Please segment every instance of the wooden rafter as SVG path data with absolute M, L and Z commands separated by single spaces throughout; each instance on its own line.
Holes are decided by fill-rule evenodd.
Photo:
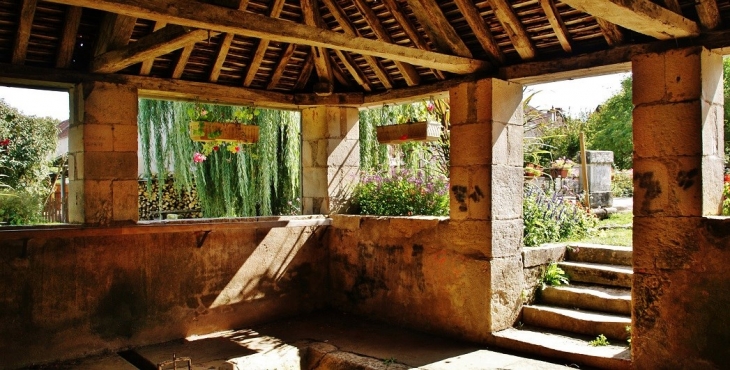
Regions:
M 505 0 L 488 0 L 488 2 L 498 20 L 503 27 L 505 32 L 511 41 L 515 49 L 522 59 L 527 60 L 533 59 L 536 55 L 536 50 L 524 28 L 514 12 L 510 4 Z
M 137 18 L 118 14 L 112 12 L 104 15 L 95 47 L 93 55 L 97 56 L 109 51 L 121 48 L 128 44 L 136 23 Z
M 601 18 L 595 17 L 596 21 L 608 45 L 614 47 L 623 44 L 623 33 L 618 27 L 618 26 Z
M 112 73 L 137 63 L 160 56 L 194 43 L 208 38 L 208 31 L 204 30 L 192 30 L 181 26 L 171 25 L 140 39 L 136 42 L 125 47 L 108 52 L 94 58 L 91 64 L 91 71 L 98 73 Z
M 51 2 L 115 12 L 129 16 L 162 21 L 173 24 L 221 32 L 228 32 L 247 37 L 264 38 L 281 42 L 323 47 L 389 59 L 460 74 L 469 74 L 489 68 L 490 64 L 485 61 L 423 50 L 413 48 L 360 37 L 353 37 L 341 33 L 268 17 L 247 12 L 242 12 L 191 0 L 46 0 Z M 176 12 L 169 12 L 172 7 Z
M 20 16 L 12 56 L 12 64 L 22 64 L 25 62 L 31 31 L 33 21 L 35 14 L 37 4 L 37 0 L 22 0 Z
M 382 0 L 383 4 L 399 25 L 400 25 L 404 32 L 419 50 L 431 50 L 426 42 L 410 21 L 404 14 L 401 9 L 396 0 Z M 442 71 L 437 69 L 432 69 L 432 71 L 437 78 L 443 81 L 446 77 Z
M 213 0 L 212 3 L 222 6 L 243 11 L 247 8 L 249 1 L 250 0 Z
M 226 33 L 223 37 L 219 46 L 219 48 L 209 76 L 209 82 L 217 82 L 220 75 L 221 70 L 227 56 L 234 37 L 235 35 L 230 33 Z
M 704 29 L 711 30 L 716 29 L 721 23 L 721 19 L 718 7 L 716 0 L 697 0 L 695 4 L 698 16 L 700 23 Z
M 275 88 L 278 84 L 290 60 L 294 53 L 296 48 L 296 44 L 290 44 L 287 48 L 283 53 L 276 68 L 275 68 L 270 81 L 267 86 L 267 90 L 271 90 Z
M 438 51 L 446 53 L 451 53 L 463 57 L 471 58 L 472 54 L 457 32 L 445 17 L 438 4 L 435 0 L 406 0 L 416 18 L 423 27 Z
M 308 82 L 312 72 L 313 68 L 313 59 L 311 54 L 308 54 L 299 76 L 295 85 L 294 90 L 303 90 Z
M 174 79 L 180 79 L 184 71 L 186 65 L 191 55 L 194 48 L 194 44 L 189 44 L 182 49 L 180 55 L 179 55 L 174 67 L 173 72 L 171 76 Z
M 664 0 L 664 3 L 668 9 L 682 16 L 682 12 L 681 7 L 678 0 Z
M 372 88 L 369 83 L 367 79 L 349 55 L 339 50 L 335 50 L 335 53 L 341 61 L 350 74 L 361 87 L 366 91 L 372 91 Z
M 315 83 L 314 92 L 319 95 L 330 95 L 334 90 L 334 82 L 331 61 L 326 48 L 322 46 L 311 46 L 314 66 L 318 77 L 318 83 Z M 300 0 L 303 22 L 308 26 L 319 28 L 323 28 L 323 23 L 320 16 L 317 0 Z
M 454 0 L 455 3 L 467 22 L 481 46 L 486 51 L 492 62 L 497 65 L 503 64 L 505 60 L 504 54 L 499 47 L 493 35 L 472 1 L 466 0 Z
M 74 49 L 76 44 L 78 30 L 80 25 L 82 10 L 80 7 L 71 6 L 67 8 L 65 18 L 63 32 L 61 38 L 59 49 L 56 60 L 55 68 L 68 68 L 72 62 Z
M 149 75 L 151 72 L 152 67 L 154 63 L 154 59 L 149 59 L 151 60 L 145 60 L 142 64 L 140 68 L 140 75 Z M 161 29 L 167 25 L 165 24 L 167 23 L 158 21 L 159 22 L 155 22 L 153 29 L 153 32 L 159 31 Z
M 269 39 L 261 39 L 258 45 L 243 81 L 243 85 L 247 87 L 251 85 L 260 66 L 264 59 L 266 51 L 269 45 Z M 283 10 L 284 0 L 275 0 L 271 8 L 269 15 L 272 18 L 278 18 Z
M 554 0 L 537 0 L 545 13 L 547 18 L 557 37 L 564 51 L 568 53 L 572 53 L 572 49 L 570 35 L 556 7 Z
M 693 21 L 653 3 L 649 0 L 563 0 L 563 2 L 578 10 L 583 11 L 596 17 L 639 33 L 663 40 L 696 36 L 700 34 L 700 30 L 697 24 Z
M 345 34 L 349 36 L 355 37 L 359 35 L 356 29 L 350 22 L 347 16 L 340 6 L 333 0 L 321 0 L 323 2 L 340 26 Z M 392 83 L 390 77 L 387 72 L 374 57 L 367 55 L 363 55 L 364 60 L 371 68 L 380 82 L 381 82 L 386 89 L 392 89 Z M 357 76 L 353 75 L 353 78 L 357 80 L 359 75 Z
M 343 86 L 347 88 L 351 87 L 352 85 L 350 81 L 345 75 L 345 73 L 339 65 L 333 61 L 331 64 L 332 70 L 332 74 L 335 80 L 336 80 Z M 325 96 L 329 96 L 333 94 L 329 94 Z
M 393 41 L 390 35 L 385 29 L 372 8 L 365 3 L 365 0 L 353 0 L 356 6 L 364 18 L 366 22 L 379 40 L 392 44 Z M 407 85 L 410 86 L 418 85 L 420 82 L 420 76 L 416 70 L 412 65 L 399 61 L 395 61 L 396 68 L 400 71 Z

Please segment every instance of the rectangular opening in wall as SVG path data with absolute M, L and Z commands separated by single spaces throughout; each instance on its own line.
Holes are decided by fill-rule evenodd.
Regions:
M 139 143 L 138 157 L 139 189 L 139 220 L 154 220 L 194 218 L 243 217 L 301 214 L 301 112 L 239 106 L 219 105 L 146 99 L 140 99 L 138 123 Z
M 0 225 L 5 226 L 66 223 L 68 219 L 67 205 L 68 183 L 67 161 L 69 124 L 69 91 L 55 91 L 1 86 L 0 91 Z
M 368 215 L 404 216 L 428 215 L 433 216 L 449 216 L 449 160 L 450 138 L 449 101 L 445 99 L 428 99 L 428 100 L 398 105 L 389 105 L 360 111 L 360 180 L 353 193 L 352 213 Z

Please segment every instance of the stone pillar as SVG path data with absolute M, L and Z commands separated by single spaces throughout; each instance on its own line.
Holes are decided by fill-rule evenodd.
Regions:
M 451 133 L 450 166 L 451 193 L 450 198 L 450 218 L 455 227 L 482 230 L 487 237 L 476 240 L 472 248 L 477 250 L 477 254 L 489 261 L 489 286 L 478 288 L 489 295 L 488 307 L 484 307 L 490 333 L 512 326 L 520 313 L 523 282 L 521 253 L 523 228 L 522 211 L 523 187 L 523 138 L 522 85 L 495 79 L 486 79 L 475 82 L 466 82 L 450 90 Z
M 727 343 L 721 340 L 723 348 L 711 348 L 711 343 L 718 343 L 707 334 L 718 327 L 717 317 L 706 317 L 716 303 L 714 278 L 726 275 L 726 265 L 716 260 L 718 249 L 702 233 L 703 216 L 718 214 L 720 207 L 723 165 L 723 85 L 721 56 L 701 47 L 694 47 L 655 54 L 639 55 L 632 60 L 633 76 L 634 197 L 633 262 L 634 266 L 632 348 L 634 368 L 714 368 L 708 360 L 728 355 Z
M 611 191 L 611 172 L 614 161 L 613 151 L 604 151 L 588 150 L 586 153 L 587 173 L 589 186 L 589 191 L 590 207 L 594 209 L 599 208 L 611 207 L 613 204 L 613 199 Z M 583 173 L 581 173 L 579 184 L 579 190 L 583 192 Z
M 72 90 L 71 119 L 69 133 L 69 222 L 98 225 L 126 222 L 134 222 L 138 221 L 137 142 L 137 124 L 138 98 L 136 88 L 130 86 L 96 82 L 79 84 Z
M 303 198 L 302 205 L 304 214 L 330 214 L 343 212 L 348 208 L 353 185 L 357 183 L 360 160 L 359 133 L 359 112 L 357 108 L 322 106 L 323 107 L 307 108 L 302 111 L 302 136 Z

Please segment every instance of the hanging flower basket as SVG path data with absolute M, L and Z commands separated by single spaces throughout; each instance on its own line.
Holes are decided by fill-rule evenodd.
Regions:
M 191 121 L 189 125 L 190 136 L 193 141 L 206 142 L 216 141 L 221 142 L 246 143 L 257 143 L 259 140 L 259 127 L 254 125 L 246 125 L 238 123 L 226 122 Z
M 399 144 L 411 141 L 439 141 L 441 134 L 441 124 L 438 122 L 414 122 L 416 123 L 399 124 L 395 125 L 381 126 L 376 127 L 377 137 L 380 144 Z

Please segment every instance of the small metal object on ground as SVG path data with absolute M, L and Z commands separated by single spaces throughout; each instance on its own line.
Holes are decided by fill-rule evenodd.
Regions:
M 162 370 L 169 369 L 178 370 L 177 363 L 183 361 L 187 362 L 187 369 L 192 370 L 192 364 L 191 358 L 187 357 L 178 357 L 174 353 L 172 360 L 162 362 L 157 364 L 157 370 Z

